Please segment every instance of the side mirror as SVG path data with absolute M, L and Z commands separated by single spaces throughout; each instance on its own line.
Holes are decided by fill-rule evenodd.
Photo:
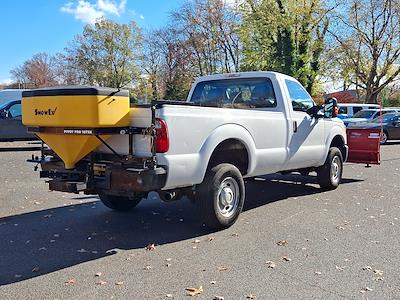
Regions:
M 320 112 L 323 108 L 323 106 L 317 105 L 314 106 L 308 109 L 307 110 L 306 112 L 312 117 L 316 118 L 320 118 L 324 116 L 321 111 L 321 114 Z
M 329 98 L 325 101 L 324 110 L 324 117 L 327 118 L 333 118 L 337 117 L 338 113 L 337 99 L 335 98 Z

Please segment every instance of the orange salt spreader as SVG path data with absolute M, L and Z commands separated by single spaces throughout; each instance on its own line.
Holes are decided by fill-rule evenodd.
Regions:
M 23 92 L 22 107 L 22 121 L 24 125 L 28 126 L 28 130 L 33 132 L 63 160 L 66 169 L 73 169 L 76 163 L 100 145 L 102 140 L 108 139 L 111 135 L 103 134 L 94 135 L 96 129 L 103 129 L 129 126 L 129 119 L 130 105 L 129 94 L 128 90 L 82 86 L 75 86 L 71 87 L 61 87 L 37 89 Z

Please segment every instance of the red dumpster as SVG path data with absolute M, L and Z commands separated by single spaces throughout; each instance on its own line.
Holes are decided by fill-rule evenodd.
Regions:
M 347 142 L 349 149 L 349 153 L 348 157 L 347 162 L 359 163 L 374 164 L 380 164 L 380 143 L 381 129 L 355 128 L 347 128 Z

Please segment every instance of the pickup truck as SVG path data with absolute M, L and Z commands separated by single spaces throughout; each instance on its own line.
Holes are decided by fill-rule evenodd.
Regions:
M 319 184 L 324 189 L 336 189 L 341 181 L 344 163 L 348 154 L 346 129 L 342 121 L 334 116 L 337 111 L 335 101 L 330 99 L 324 107 L 315 105 L 311 97 L 299 82 L 293 78 L 276 72 L 244 72 L 238 73 L 212 75 L 198 78 L 192 86 L 186 102 L 172 101 L 158 101 L 145 105 L 131 105 L 127 114 L 112 126 L 97 125 L 92 128 L 83 120 L 89 117 L 88 109 L 80 109 L 74 104 L 69 107 L 70 111 L 62 117 L 64 104 L 47 98 L 66 99 L 81 94 L 103 97 L 97 102 L 108 109 L 115 105 L 114 113 L 122 98 L 127 96 L 128 91 L 88 87 L 66 87 L 32 90 L 23 93 L 23 119 L 30 131 L 38 135 L 50 148 L 43 146 L 41 157 L 32 157 L 31 161 L 41 164 L 40 176 L 48 179 L 50 190 L 77 193 L 98 194 L 102 202 L 109 208 L 120 211 L 131 210 L 152 191 L 158 192 L 162 200 L 171 201 L 186 196 L 195 202 L 205 224 L 216 229 L 228 228 L 237 220 L 245 202 L 245 186 L 244 179 L 266 174 L 297 171 L 303 174 L 316 171 Z M 78 103 L 82 106 L 85 101 L 81 99 Z M 78 126 L 77 120 L 84 122 Z M 100 117 L 102 109 L 98 108 Z

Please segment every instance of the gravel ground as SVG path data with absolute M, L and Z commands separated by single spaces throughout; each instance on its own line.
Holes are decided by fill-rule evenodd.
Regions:
M 212 299 L 217 295 L 229 299 L 296 299 L 400 299 L 400 241 L 399 236 L 400 222 L 399 181 L 400 173 L 400 143 L 394 142 L 382 147 L 382 165 L 366 168 L 362 165 L 345 164 L 343 184 L 335 191 L 322 192 L 315 183 L 315 178 L 297 175 L 283 176 L 267 176 L 248 183 L 245 210 L 233 228 L 218 232 L 212 232 L 203 227 L 193 204 L 188 199 L 167 204 L 161 202 L 156 194 L 150 194 L 133 212 L 117 213 L 106 208 L 94 197 L 47 191 L 47 185 L 33 170 L 33 165 L 25 162 L 37 145 L 29 143 L 0 143 L 1 188 L 0 194 L 0 294 L 3 299 L 190 299 L 185 289 L 202 287 L 203 291 L 193 299 Z M 146 251 L 146 246 L 155 243 L 154 251 Z M 23 147 L 30 147 L 29 151 L 24 151 Z

